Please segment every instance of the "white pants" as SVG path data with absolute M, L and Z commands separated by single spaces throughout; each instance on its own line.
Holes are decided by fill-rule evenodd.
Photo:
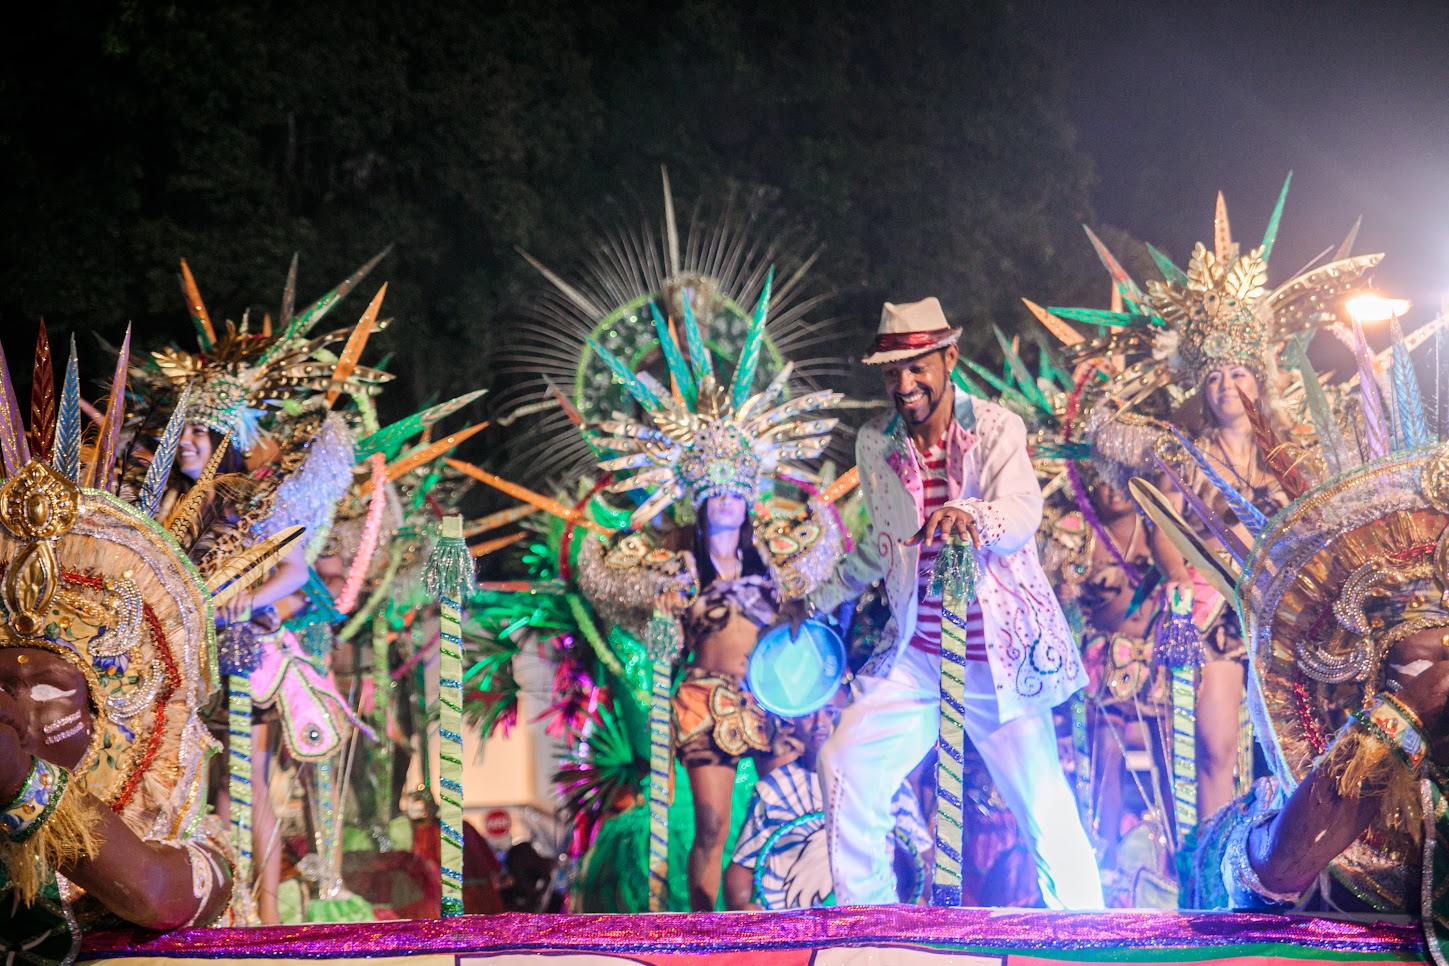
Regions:
M 888 843 L 892 826 L 891 800 L 897 788 L 939 739 L 940 658 L 907 646 L 887 676 L 857 678 L 851 704 L 843 711 L 838 726 L 819 754 L 819 770 L 825 802 L 829 853 L 837 901 L 841 904 L 883 904 L 899 902 Z M 1098 867 L 1060 763 L 1050 710 L 1043 710 L 1000 724 L 989 664 L 971 661 L 966 668 L 965 732 L 980 753 L 997 788 L 1015 817 L 1019 833 L 1031 849 L 1043 898 L 1051 909 L 1096 909 L 1104 906 Z

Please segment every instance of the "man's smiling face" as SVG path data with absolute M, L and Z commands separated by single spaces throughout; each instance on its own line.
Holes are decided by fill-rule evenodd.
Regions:
M 899 413 L 912 426 L 923 424 L 936 409 L 946 395 L 950 385 L 950 376 L 959 355 L 955 345 L 944 349 L 903 361 L 884 364 L 882 370 L 887 393 Z

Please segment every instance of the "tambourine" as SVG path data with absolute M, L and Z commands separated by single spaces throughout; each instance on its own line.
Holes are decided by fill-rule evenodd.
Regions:
M 787 623 L 771 629 L 760 637 L 749 660 L 746 679 L 749 690 L 762 708 L 783 717 L 799 717 L 810 714 L 824 706 L 840 688 L 847 670 L 846 649 L 841 637 L 827 624 L 814 618 L 802 622 L 797 639 L 791 640 L 791 628 Z

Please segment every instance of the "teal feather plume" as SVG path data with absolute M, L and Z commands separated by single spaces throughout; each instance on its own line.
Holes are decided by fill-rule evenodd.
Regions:
M 990 370 L 974 360 L 964 359 L 964 365 L 999 393 L 1007 393 L 1011 391 L 1010 385 Z
M 593 338 L 589 336 L 587 343 L 612 372 L 633 398 L 646 409 L 652 411 L 662 408 L 663 404 L 659 397 L 625 364 Z
M 773 265 L 769 269 L 736 366 L 731 394 L 733 407 L 739 408 L 750 395 L 765 334 L 765 324 L 773 283 Z
M 362 462 L 375 453 L 381 453 L 389 460 L 394 459 L 405 442 L 429 425 L 451 414 L 484 395 L 487 389 L 473 391 L 419 411 L 377 430 L 357 442 L 354 449 L 354 457 L 357 462 Z
M 693 311 L 688 291 L 681 292 L 681 299 L 683 310 L 683 321 L 686 337 L 686 345 L 688 349 L 696 383 L 703 383 L 706 378 L 713 378 L 714 374 L 711 355 L 703 340 L 696 317 Z
M 74 336 L 72 334 L 70 349 L 57 416 L 57 430 L 53 461 L 53 465 L 58 472 L 73 482 L 79 483 L 80 471 L 81 415 L 77 356 Z
M 1401 447 L 1405 449 L 1415 449 L 1429 444 L 1431 439 L 1426 420 L 1421 392 L 1410 354 L 1406 346 L 1397 318 L 1391 319 L 1392 346 L 1392 378 L 1395 400 L 1396 420 Z
M 1140 314 L 1088 308 L 1050 307 L 1047 311 L 1064 319 L 1083 323 L 1117 328 L 1130 327 L 1138 328 L 1160 324 L 1154 317 Z
M 693 378 L 667 322 L 662 316 L 654 302 L 650 300 L 649 307 L 666 363 L 672 377 L 687 405 L 690 409 L 694 409 L 696 398 L 696 389 Z
M 1274 248 L 1281 218 L 1292 177 L 1291 170 L 1286 178 L 1264 234 L 1262 245 L 1262 256 L 1264 263 L 1268 261 Z
M 1146 246 L 1156 265 L 1166 281 L 1180 287 L 1186 286 L 1188 281 L 1186 273 L 1180 268 L 1165 254 L 1149 243 Z
M 1042 393 L 1036 382 L 1010 341 L 998 326 L 993 325 L 993 332 L 1002 350 L 1009 372 L 1017 385 L 1018 390 L 1031 404 L 1050 410 L 1050 403 Z

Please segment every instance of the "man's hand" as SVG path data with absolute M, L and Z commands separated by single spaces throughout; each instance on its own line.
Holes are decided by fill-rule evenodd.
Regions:
M 980 549 L 981 541 L 972 516 L 969 512 L 955 507 L 944 507 L 931 514 L 921 529 L 905 542 L 909 546 L 914 546 L 923 542 L 926 547 L 932 547 L 938 539 L 943 542 L 953 537 L 969 537 L 974 547 Z
M 785 601 L 779 609 L 779 624 L 788 624 L 790 628 L 791 641 L 797 639 L 803 622 L 809 618 L 813 610 L 805 599 L 799 598 Z

